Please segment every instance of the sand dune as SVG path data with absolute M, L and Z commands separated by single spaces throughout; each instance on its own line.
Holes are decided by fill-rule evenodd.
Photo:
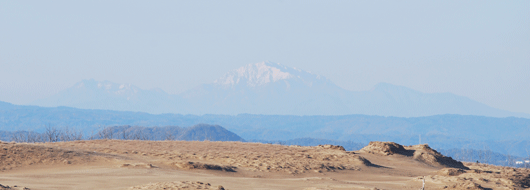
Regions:
M 393 142 L 370 142 L 369 145 L 361 149 L 360 151 L 363 152 L 382 155 L 385 156 L 397 154 L 408 156 L 412 157 L 413 159 L 427 164 L 432 166 L 441 167 L 448 167 L 465 169 L 469 169 L 460 162 L 455 160 L 450 157 L 447 157 L 441 154 L 427 145 L 426 144 L 410 146 L 403 146 Z
M 0 184 L 24 186 L 33 189 L 264 189 L 419 189 L 425 179 L 427 189 L 524 189 L 530 186 L 530 170 L 469 163 L 462 163 L 440 154 L 426 145 L 405 146 L 388 142 L 374 142 L 359 151 L 346 151 L 340 146 L 325 145 L 314 147 L 286 146 L 256 143 L 193 141 L 134 141 L 112 140 L 95 140 L 36 144 L 0 143 Z
M 51 147 L 37 144 L 15 143 L 10 143 L 0 142 L 1 146 L 0 153 L 0 170 L 10 170 L 14 168 L 35 165 L 35 164 L 50 165 L 79 164 L 83 164 L 92 162 L 96 160 L 104 159 L 104 156 L 100 153 L 81 151 L 73 151 L 68 149 L 57 147 Z

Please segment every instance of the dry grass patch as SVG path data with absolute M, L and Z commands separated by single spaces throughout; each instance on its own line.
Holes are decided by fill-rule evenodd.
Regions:
M 226 189 L 222 186 L 217 186 L 213 187 L 210 183 L 205 183 L 197 181 L 196 182 L 184 181 L 177 181 L 173 182 L 169 182 L 153 183 L 131 187 L 128 189 L 133 190 L 179 190 L 183 189 L 188 190 L 202 189 L 211 190 L 224 190 Z

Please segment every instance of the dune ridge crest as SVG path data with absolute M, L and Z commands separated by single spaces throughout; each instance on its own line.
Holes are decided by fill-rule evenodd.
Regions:
M 454 160 L 453 158 L 445 156 L 430 147 L 426 144 L 408 146 L 404 146 L 393 142 L 386 142 L 372 141 L 365 147 L 360 150 L 361 152 L 368 153 L 385 156 L 396 155 L 402 155 L 406 156 L 411 157 L 415 160 L 426 164 L 431 166 L 438 167 L 446 167 L 463 169 L 468 170 L 469 168 L 465 166 L 462 162 Z

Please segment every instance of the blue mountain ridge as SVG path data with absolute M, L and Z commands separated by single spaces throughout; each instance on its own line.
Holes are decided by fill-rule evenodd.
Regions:
M 422 143 L 429 143 L 432 147 L 447 149 L 453 148 L 490 149 L 499 153 L 526 156 L 526 148 L 530 146 L 530 119 L 512 117 L 502 118 L 479 116 L 450 114 L 420 117 L 393 117 L 362 115 L 314 116 L 241 114 L 235 115 L 216 115 L 212 114 L 200 115 L 160 114 L 156 115 L 142 112 L 117 111 L 89 109 L 80 109 L 68 107 L 60 107 L 52 108 L 33 106 L 21 106 L 0 102 L 0 131 L 28 131 L 43 132 L 46 125 L 75 128 L 82 131 L 86 134 L 93 134 L 108 126 L 120 126 L 124 125 L 148 127 L 161 126 L 174 126 L 187 127 L 202 123 L 206 124 L 219 125 L 247 140 L 283 141 L 292 139 L 305 138 L 327 139 L 360 143 L 367 143 L 371 141 L 393 141 L 403 144 L 418 144 L 420 134 Z

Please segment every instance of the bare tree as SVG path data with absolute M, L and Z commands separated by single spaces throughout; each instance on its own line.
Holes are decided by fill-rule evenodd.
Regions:
M 30 131 L 27 136 L 28 142 L 30 143 L 45 142 L 46 138 L 45 140 L 45 135 L 38 133 Z
M 492 157 L 491 159 L 492 155 L 491 157 L 491 152 L 489 148 L 490 147 L 485 146 L 485 148 L 484 163 L 486 163 L 490 164 Z
M 135 140 L 141 140 L 141 136 L 140 138 L 141 135 L 137 132 L 139 131 L 135 131 L 133 135 L 132 134 L 132 139 Z
M 47 142 L 56 142 L 60 140 L 60 131 L 56 129 L 58 128 L 52 127 L 49 123 L 45 128 L 45 133 L 44 133 Z
M 169 126 L 168 128 L 167 126 L 164 137 L 166 139 L 164 140 L 171 141 L 175 139 L 175 138 Z
M 477 162 L 481 161 L 479 162 L 484 163 L 485 150 L 483 151 L 478 151 L 477 154 L 478 158 Z
M 94 140 L 95 137 L 94 133 L 94 129 L 92 129 L 91 134 L 88 138 L 88 140 Z
M 123 127 L 122 134 L 122 138 L 125 140 L 129 140 L 131 138 L 131 134 L 129 129 L 131 128 L 127 127 Z
M 83 140 L 83 134 L 81 131 L 73 129 L 67 127 L 59 129 L 48 124 L 46 125 L 44 133 L 39 133 L 31 131 L 18 131 L 13 133 L 10 140 L 17 142 L 25 142 L 29 143 L 46 142 L 70 141 L 79 140 Z
M 515 158 L 514 160 L 512 156 L 508 154 L 507 156 L 507 160 L 506 161 L 505 166 L 513 167 L 515 163 Z
M 42 142 L 43 140 L 42 135 L 38 133 L 30 131 L 15 131 L 17 132 L 13 132 L 11 136 L 11 141 L 18 142 L 24 142 L 29 143 Z
M 69 129 L 67 135 L 68 133 L 68 137 L 70 141 L 81 140 L 83 139 L 83 134 L 81 130 L 77 129 Z
M 61 141 L 71 141 L 75 138 L 73 136 L 72 138 L 71 131 L 67 125 L 66 127 L 64 127 L 60 133 L 61 138 L 60 136 Z
M 113 139 L 114 137 L 114 131 L 112 127 L 107 127 L 106 130 L 107 128 L 108 139 Z
M 11 136 L 11 141 L 18 142 L 23 142 L 23 136 L 16 132 L 13 132 Z
M 527 163 L 527 161 L 530 161 L 530 152 L 527 148 L 526 150 L 528 157 L 527 159 L 529 160 L 523 160 L 524 166 L 524 167 L 528 169 L 529 167 L 530 169 L 530 163 Z
M 135 130 L 133 135 L 132 135 L 134 140 L 149 140 L 149 137 L 141 130 Z
M 112 139 L 114 136 L 114 132 L 112 127 L 105 127 L 104 129 L 99 132 L 98 133 L 99 138 L 104 139 Z
M 148 135 L 142 130 L 140 130 L 139 133 L 141 134 L 140 139 L 140 140 L 149 141 L 147 140 L 152 140 L 149 135 Z

